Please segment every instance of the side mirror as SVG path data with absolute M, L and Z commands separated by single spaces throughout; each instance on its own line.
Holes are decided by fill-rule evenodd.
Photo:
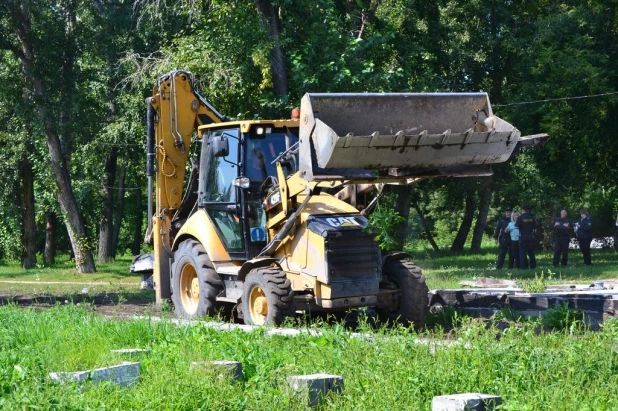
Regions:
M 212 146 L 212 152 L 214 157 L 225 157 L 229 155 L 229 144 L 226 136 L 220 135 L 222 136 L 215 136 L 210 139 L 210 143 Z

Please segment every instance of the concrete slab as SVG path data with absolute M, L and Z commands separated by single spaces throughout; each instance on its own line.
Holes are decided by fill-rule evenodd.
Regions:
M 472 281 L 461 281 L 459 284 L 463 286 L 468 286 L 478 288 L 516 288 L 517 284 L 516 281 L 512 280 L 499 279 L 488 277 L 479 277 Z
M 495 410 L 501 403 L 501 397 L 499 396 L 476 393 L 466 393 L 462 394 L 458 394 L 432 397 L 432 411 L 488 411 Z
M 63 384 L 70 383 L 82 383 L 86 381 L 92 381 L 96 383 L 103 381 L 108 381 L 126 387 L 133 385 L 138 382 L 141 370 L 141 364 L 138 362 L 125 362 L 119 365 L 83 371 L 71 372 L 50 372 L 48 376 L 54 382 Z
M 340 393 L 343 389 L 344 383 L 343 377 L 335 375 L 325 374 L 314 374 L 310 375 L 290 376 L 287 380 L 289 387 L 297 398 L 308 407 L 317 407 L 323 400 L 326 395 L 330 392 Z

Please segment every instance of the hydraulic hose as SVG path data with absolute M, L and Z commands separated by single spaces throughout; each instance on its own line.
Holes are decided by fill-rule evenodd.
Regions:
M 154 176 L 155 148 L 155 134 L 154 127 L 155 113 L 155 109 L 147 102 L 147 151 L 146 174 L 149 178 L 150 177 Z
M 148 212 L 148 226 L 146 234 L 146 242 L 151 237 L 152 231 L 152 222 L 153 206 L 152 202 L 153 190 L 153 177 L 155 173 L 155 161 L 156 157 L 155 146 L 155 132 L 154 128 L 155 116 L 155 109 L 150 105 L 147 98 L 147 152 L 146 173 L 148 180 L 148 196 L 147 200 Z

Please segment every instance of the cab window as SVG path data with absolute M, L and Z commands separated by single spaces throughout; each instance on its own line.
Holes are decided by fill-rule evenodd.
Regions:
M 277 171 L 276 166 L 273 162 L 280 154 L 286 151 L 286 135 L 282 132 L 267 132 L 261 135 L 250 134 L 247 140 L 247 148 L 245 152 L 246 160 L 246 176 L 253 182 L 263 182 L 267 176 L 277 176 Z M 291 144 L 296 142 L 297 138 L 293 137 Z
M 224 157 L 214 157 L 208 145 L 206 156 L 205 182 L 203 202 L 206 211 L 216 227 L 228 251 L 239 252 L 244 250 L 244 243 L 240 218 L 237 214 L 238 188 L 233 185 L 233 181 L 239 174 L 239 164 L 240 142 L 238 129 L 225 129 L 212 131 L 209 137 L 221 136 L 226 137 L 229 147 L 229 154 Z
M 233 129 L 229 130 L 216 130 L 210 136 L 223 136 L 227 138 L 229 146 L 229 155 L 225 157 L 216 157 L 209 155 L 206 179 L 204 202 L 227 203 L 235 203 L 237 200 L 237 189 L 231 184 L 238 175 L 239 144 L 238 129 Z

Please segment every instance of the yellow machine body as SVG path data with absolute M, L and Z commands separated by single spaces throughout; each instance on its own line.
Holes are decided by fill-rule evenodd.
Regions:
M 385 183 L 409 184 L 421 178 L 437 176 L 475 176 L 491 174 L 490 164 L 506 161 L 519 147 L 541 143 L 547 136 L 521 137 L 517 129 L 494 115 L 486 93 L 396 94 L 306 94 L 302 101 L 299 119 L 231 121 L 219 113 L 194 90 L 191 72 L 175 71 L 160 78 L 147 102 L 149 110 L 148 175 L 157 181 L 149 184 L 150 202 L 155 197 L 147 239 L 154 245 L 154 279 L 157 301 L 171 297 L 184 317 L 209 314 L 226 305 L 235 306 L 252 323 L 281 322 L 278 310 L 290 314 L 289 309 L 339 310 L 376 304 L 406 306 L 406 298 L 418 298 L 421 306 L 426 298 L 424 279 L 415 266 L 391 262 L 403 257 L 382 256 L 372 234 L 365 230 L 368 221 L 355 207 L 340 199 L 350 185 Z M 188 168 L 189 153 L 197 154 L 200 160 Z M 404 289 L 414 283 L 418 289 L 411 294 Z M 383 273 L 388 263 L 392 273 Z

